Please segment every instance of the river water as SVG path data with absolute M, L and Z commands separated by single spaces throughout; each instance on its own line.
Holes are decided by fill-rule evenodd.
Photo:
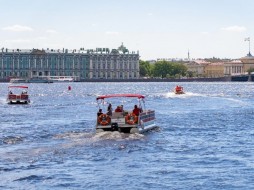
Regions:
M 6 105 L 6 99 L 8 83 L 0 83 L 0 189 L 90 189 L 94 190 L 111 189 L 210 189 L 254 189 L 254 83 L 248 82 L 243 83 L 223 82 L 158 83 L 153 82 L 149 83 L 64 83 L 42 84 L 28 84 L 31 101 L 30 105 Z M 155 109 L 159 129 L 143 134 L 123 134 L 116 132 L 108 132 L 96 134 L 94 129 L 97 111 L 96 96 L 102 94 L 111 94 L 113 93 L 139 93 L 146 96 L 146 108 Z M 187 94 L 181 95 L 176 95 L 172 93 L 173 88 L 180 83 Z M 126 107 L 133 107 L 137 99 L 118 100 Z M 118 101 L 114 99 L 104 103 L 111 103 L 116 107 Z M 73 90 L 68 91 L 69 84 Z

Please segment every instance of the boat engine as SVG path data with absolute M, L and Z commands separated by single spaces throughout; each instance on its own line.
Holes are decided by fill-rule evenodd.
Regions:
M 111 130 L 114 131 L 118 131 L 118 123 L 112 123 L 111 126 Z

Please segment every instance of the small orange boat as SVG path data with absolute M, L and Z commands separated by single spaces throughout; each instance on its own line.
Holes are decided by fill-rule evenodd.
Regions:
M 177 94 L 184 94 L 183 88 L 184 87 L 180 86 L 177 85 L 174 90 L 174 93 Z

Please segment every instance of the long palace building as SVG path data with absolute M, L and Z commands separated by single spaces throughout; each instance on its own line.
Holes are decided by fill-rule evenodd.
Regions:
M 51 76 L 72 76 L 75 80 L 80 81 L 88 79 L 135 79 L 139 78 L 139 52 L 130 52 L 122 44 L 118 49 L 100 48 L 85 50 L 83 47 L 79 50 L 70 50 L 66 49 L 58 50 L 48 49 L 44 50 L 34 49 L 30 50 L 10 49 L 3 49 L 0 53 L 0 79 L 3 81 L 12 78 L 27 78 Z

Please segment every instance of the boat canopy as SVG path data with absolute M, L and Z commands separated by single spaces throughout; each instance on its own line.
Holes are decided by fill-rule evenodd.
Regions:
M 7 88 L 24 88 L 28 89 L 28 86 L 10 86 Z
M 135 99 L 135 97 L 139 99 L 142 99 L 140 98 L 144 99 L 145 97 L 145 96 L 138 94 L 112 94 L 108 95 L 102 95 L 97 97 L 96 100 L 103 99 L 104 100 L 106 98 L 122 97 L 134 97 Z

